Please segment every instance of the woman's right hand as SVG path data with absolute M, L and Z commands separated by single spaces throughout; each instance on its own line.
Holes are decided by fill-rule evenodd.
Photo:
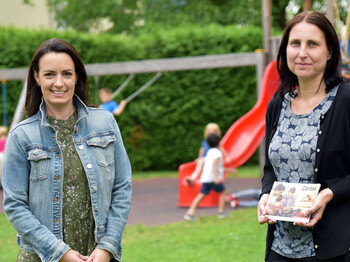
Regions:
M 59 262 L 78 262 L 87 261 L 88 257 L 89 256 L 84 256 L 82 255 L 78 252 L 73 250 L 69 250 L 69 251 L 65 253 L 61 259 L 60 258 Z
M 257 210 L 258 222 L 261 224 L 267 223 L 272 224 L 277 223 L 275 222 L 277 221 L 268 219 L 267 214 L 266 205 L 269 195 L 270 194 L 263 194 L 259 201 L 257 205 Z

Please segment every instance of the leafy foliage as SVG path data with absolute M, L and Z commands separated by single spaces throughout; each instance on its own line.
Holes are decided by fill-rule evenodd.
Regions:
M 179 164 L 196 158 L 203 133 L 204 126 L 209 122 L 218 122 L 224 134 L 235 121 L 252 107 L 256 100 L 256 73 L 254 67 L 244 67 L 178 72 L 165 72 L 153 85 L 148 88 L 127 106 L 123 114 L 117 119 L 134 170 L 165 170 L 176 169 Z M 98 35 L 90 35 L 74 32 L 32 31 L 9 28 L 9 29 L 0 28 L 0 67 L 5 68 L 24 67 L 29 65 L 32 55 L 41 42 L 52 37 L 63 38 L 75 46 L 85 63 L 93 63 L 161 58 L 244 52 L 249 52 L 261 47 L 262 35 L 261 29 L 250 27 L 239 28 L 231 26 L 210 25 L 206 27 L 194 26 L 183 28 L 165 29 L 153 34 L 141 34 L 136 37 L 104 34 Z M 99 87 L 95 85 L 93 77 L 91 81 L 90 101 L 98 105 L 97 89 L 106 86 L 116 89 L 126 78 L 126 76 L 104 76 L 99 78 Z M 8 110 L 10 117 L 14 114 L 15 109 L 22 86 L 18 81 L 9 81 L 8 85 Z M 151 78 L 152 74 L 140 74 L 135 77 L 116 99 L 118 101 L 127 97 Z M 0 107 L 0 116 L 2 116 L 2 107 Z
M 154 31 L 163 28 L 192 25 L 206 25 L 214 23 L 222 25 L 257 26 L 261 26 L 262 21 L 261 14 L 261 0 L 231 1 L 233 0 L 127 0 L 102 0 L 98 1 L 90 0 L 47 0 L 51 10 L 55 15 L 56 21 L 61 28 L 72 28 L 79 31 L 86 32 L 90 31 L 94 29 L 116 33 L 135 33 L 140 30 Z M 274 26 L 281 30 L 285 24 L 285 9 L 288 4 L 289 0 L 273 1 L 273 12 Z

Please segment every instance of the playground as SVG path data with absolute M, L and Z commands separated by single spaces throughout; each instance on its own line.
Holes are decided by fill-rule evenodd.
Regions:
M 142 238 L 153 230 L 156 231 L 166 226 L 179 225 L 189 232 L 196 227 L 204 226 L 208 228 L 213 224 L 228 223 L 233 216 L 232 225 L 236 229 L 241 222 L 257 223 L 255 207 L 247 209 L 239 208 L 233 209 L 227 205 L 226 209 L 230 215 L 225 222 L 215 221 L 220 194 L 211 191 L 200 204 L 196 214 L 199 218 L 199 223 L 182 224 L 187 209 L 201 190 L 202 184 L 198 177 L 191 186 L 187 180 L 196 169 L 197 160 L 190 161 L 195 142 L 193 142 L 194 132 L 188 131 L 191 135 L 187 137 L 187 130 L 195 126 L 196 130 L 202 129 L 201 114 L 188 117 L 193 107 L 200 112 L 201 101 L 194 105 L 186 100 L 189 93 L 185 84 L 178 89 L 174 86 L 173 96 L 159 95 L 162 91 L 160 87 L 166 86 L 172 77 L 176 76 L 176 83 L 185 74 L 192 75 L 204 69 L 200 74 L 201 81 L 207 72 L 215 74 L 213 70 L 219 70 L 217 81 L 197 93 L 208 92 L 204 97 L 209 99 L 216 84 L 220 82 L 226 72 L 244 72 L 242 68 L 247 68 L 248 72 L 253 74 L 253 86 L 245 87 L 238 100 L 244 113 L 239 112 L 239 117 L 227 117 L 231 112 L 226 104 L 221 104 L 215 107 L 223 110 L 224 133 L 219 145 L 225 150 L 230 161 L 223 161 L 226 168 L 242 168 L 256 153 L 260 165 L 257 176 L 251 177 L 235 177 L 225 173 L 223 181 L 229 193 L 251 188 L 261 188 L 261 168 L 264 162 L 264 146 L 262 142 L 265 136 L 265 118 L 267 105 L 279 86 L 279 78 L 275 57 L 280 38 L 270 38 L 269 23 L 264 22 L 264 49 L 256 49 L 251 52 L 242 52 L 213 55 L 197 55 L 114 62 L 86 63 L 86 69 L 91 81 L 94 101 L 100 103 L 97 92 L 107 83 L 113 82 L 118 76 L 126 76 L 120 78 L 111 95 L 113 101 L 121 100 L 128 104 L 125 110 L 127 117 L 116 115 L 126 149 L 131 152 L 130 157 L 137 168 L 150 168 L 160 165 L 160 169 L 172 165 L 171 168 L 178 167 L 178 176 L 149 178 L 145 179 L 132 179 L 132 203 L 125 233 L 132 232 Z M 9 129 L 24 119 L 27 67 L 0 69 L 0 78 L 2 80 L 3 118 L 4 127 L 8 124 L 7 98 L 13 80 L 22 87 Z M 339 42 L 344 52 L 343 76 L 350 78 L 348 53 L 350 49 L 348 39 L 340 37 Z M 258 229 L 258 235 L 254 245 L 258 246 L 258 256 L 263 257 L 265 225 Z M 126 252 L 133 252 L 133 240 L 127 237 Z M 198 253 L 187 255 L 186 261 L 194 261 L 203 255 Z M 174 112 L 185 117 L 185 122 L 172 121 Z M 163 242 L 167 251 L 170 245 L 179 245 L 179 239 Z M 234 232 L 228 232 L 229 237 L 236 243 L 243 240 L 236 237 Z M 3 216 L 3 192 L 0 188 L 0 212 Z M 162 231 L 159 238 L 154 240 L 157 244 L 162 244 Z M 254 232 L 249 232 L 247 241 L 254 239 Z M 124 261 L 138 261 L 133 258 L 126 255 Z M 151 108 L 146 106 L 153 99 L 160 104 L 153 103 Z M 148 128 L 157 124 L 161 126 L 160 130 Z M 138 258 L 143 258 L 142 252 L 148 252 L 140 248 Z M 184 243 L 191 248 L 191 240 L 185 239 Z M 245 100 L 245 96 L 253 91 L 256 93 Z M 233 94 L 223 92 L 226 99 Z M 239 249 L 239 257 L 247 251 Z M 231 245 L 224 243 L 225 248 L 229 249 Z M 236 261 L 246 261 L 243 256 Z M 215 119 L 214 113 L 207 119 Z M 174 152 L 181 156 L 173 157 Z M 149 155 L 150 159 L 142 159 Z M 202 81 L 200 88 L 205 86 Z M 166 253 L 165 260 L 170 256 Z M 210 244 L 211 239 L 205 239 Z M 251 105 L 253 96 L 255 100 Z M 242 108 L 248 108 L 245 112 Z M 164 129 L 168 134 L 164 135 Z M 242 221 L 236 222 L 242 217 Z M 158 147 L 154 149 L 156 143 Z M 143 148 L 147 144 L 147 149 Z
M 142 179 L 133 181 L 133 186 L 132 205 L 128 221 L 128 225 L 133 225 L 140 224 L 148 226 L 157 226 L 177 222 L 183 220 L 183 216 L 186 209 L 178 207 L 177 186 L 179 179 L 171 177 L 163 177 L 165 178 Z M 226 180 L 226 185 L 229 192 L 234 192 L 253 187 L 260 188 L 260 178 L 235 178 L 231 177 Z M 198 209 L 198 216 L 216 215 L 217 207 L 207 207 L 209 208 Z M 3 213 L 3 193 L 0 189 L 0 213 Z M 227 211 L 231 211 L 231 207 L 227 206 Z

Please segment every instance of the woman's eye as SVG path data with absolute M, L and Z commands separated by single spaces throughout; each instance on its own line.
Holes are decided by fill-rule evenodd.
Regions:
M 65 71 L 64 76 L 69 77 L 73 75 L 72 72 L 66 72 Z
M 290 45 L 299 45 L 299 41 L 292 41 L 291 40 Z
M 46 77 L 50 77 L 55 75 L 52 73 L 45 73 L 44 76 Z

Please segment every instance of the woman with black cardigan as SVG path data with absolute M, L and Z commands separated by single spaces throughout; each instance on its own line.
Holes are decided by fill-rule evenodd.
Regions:
M 341 262 L 350 261 L 350 111 L 350 85 L 343 82 L 341 74 L 341 58 L 337 35 L 332 25 L 325 16 L 317 12 L 310 11 L 299 14 L 290 21 L 284 32 L 277 59 L 277 64 L 280 76 L 280 86 L 268 106 L 266 117 L 266 160 L 262 182 L 262 193 L 258 206 L 258 219 L 260 224 L 269 223 L 268 229 L 265 261 L 324 261 Z M 271 220 L 266 217 L 266 203 L 274 181 L 294 183 L 321 183 L 321 188 L 313 206 L 306 213 L 312 217 L 308 223 L 300 222 L 288 222 Z

